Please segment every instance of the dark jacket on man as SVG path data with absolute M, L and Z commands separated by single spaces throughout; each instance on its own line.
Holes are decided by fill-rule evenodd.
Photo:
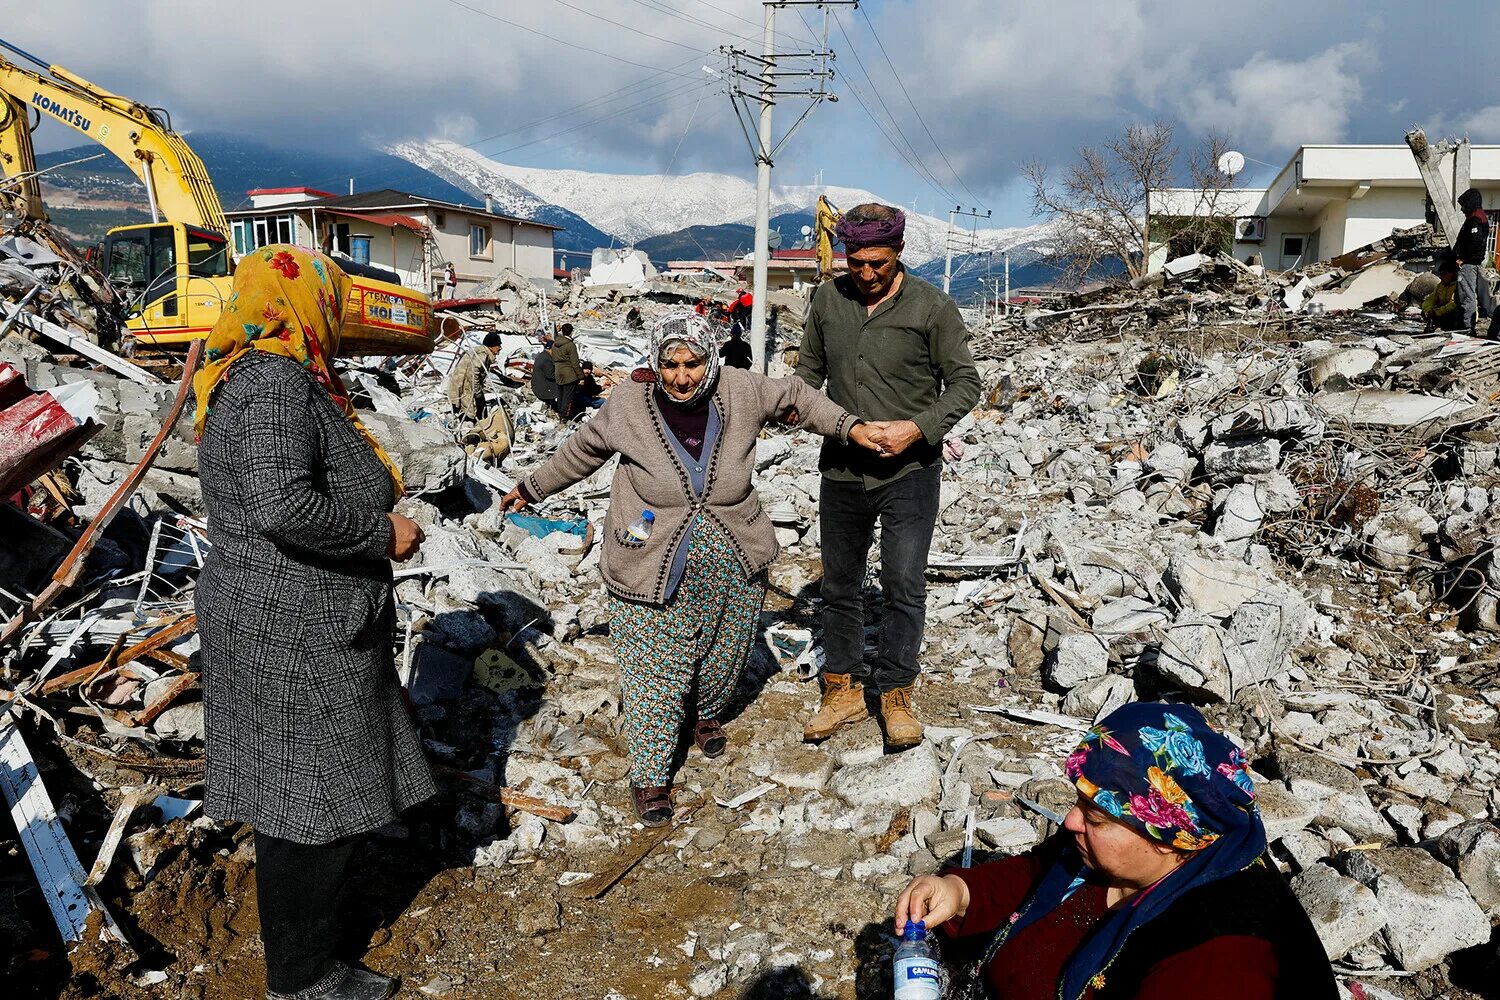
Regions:
M 870 314 L 851 277 L 847 274 L 817 287 L 809 307 L 796 374 L 815 388 L 826 387 L 832 401 L 865 419 L 875 421 L 911 419 L 922 430 L 923 438 L 896 457 L 882 458 L 856 446 L 825 441 L 820 462 L 823 474 L 831 479 L 863 483 L 869 489 L 895 481 L 916 470 L 940 464 L 944 435 L 978 403 L 981 383 L 968 348 L 968 331 L 954 301 L 939 289 L 903 268 L 902 284 L 895 294 Z
M 753 362 L 752 348 L 741 336 L 731 336 L 722 347 L 720 351 L 721 356 L 726 366 L 748 370 L 752 368 Z
M 1459 259 L 1465 264 L 1484 265 L 1488 247 L 1489 223 L 1486 215 L 1482 209 L 1477 209 L 1466 217 L 1461 227 L 1453 249 Z
M 553 404 L 558 400 L 559 394 L 555 365 L 552 354 L 548 350 L 544 349 L 535 354 L 533 361 L 531 384 L 533 392 L 537 399 L 546 403 Z
M 399 812 L 435 794 L 434 782 L 403 700 L 393 658 L 392 569 L 387 555 L 395 495 L 391 476 L 363 437 L 301 364 L 269 353 L 252 352 L 237 363 L 214 397 L 198 456 L 211 545 L 196 590 L 206 715 L 205 812 L 215 819 L 250 823 L 261 834 L 302 844 L 325 844 L 394 822 Z

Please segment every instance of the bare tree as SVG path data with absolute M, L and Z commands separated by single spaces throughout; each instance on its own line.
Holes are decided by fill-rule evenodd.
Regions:
M 1100 261 L 1114 256 L 1124 262 L 1131 278 L 1143 273 L 1149 254 L 1151 217 L 1150 194 L 1168 183 L 1176 156 L 1173 125 L 1159 121 L 1144 125 L 1133 125 L 1101 147 L 1087 145 L 1078 150 L 1078 161 L 1066 170 L 1059 185 L 1051 184 L 1046 165 L 1033 160 L 1022 168 L 1032 187 L 1033 205 L 1036 213 L 1059 220 L 1056 256 L 1066 260 L 1069 277 L 1082 280 Z
M 1100 146 L 1080 147 L 1077 159 L 1054 185 L 1046 166 L 1034 160 L 1022 168 L 1031 185 L 1034 211 L 1059 222 L 1053 257 L 1064 266 L 1065 278 L 1077 283 L 1093 272 L 1100 262 L 1114 257 L 1124 263 L 1130 279 L 1138 278 L 1148 270 L 1156 218 L 1153 195 L 1168 187 L 1177 176 L 1179 155 L 1171 123 L 1134 124 Z M 1194 189 L 1191 218 L 1184 216 L 1180 206 L 1174 206 L 1171 234 L 1174 244 L 1190 247 L 1185 253 L 1221 249 L 1226 232 L 1232 239 L 1232 229 L 1226 228 L 1233 179 L 1218 170 L 1218 160 L 1229 147 L 1223 136 L 1211 135 L 1187 154 L 1186 181 Z

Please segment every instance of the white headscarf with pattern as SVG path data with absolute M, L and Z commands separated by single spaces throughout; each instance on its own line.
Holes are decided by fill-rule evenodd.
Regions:
M 675 405 L 691 409 L 713 392 L 716 387 L 721 365 L 719 338 L 705 318 L 690 310 L 677 310 L 666 314 L 656 321 L 652 328 L 649 349 L 649 362 L 657 377 L 657 386 L 664 388 L 661 372 L 662 356 L 679 345 L 688 347 L 696 356 L 704 356 L 706 369 L 704 377 L 688 400 L 678 400 L 668 395 L 668 399 Z

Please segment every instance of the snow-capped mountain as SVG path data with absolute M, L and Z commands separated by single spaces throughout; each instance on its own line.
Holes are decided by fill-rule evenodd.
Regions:
M 676 232 L 695 225 L 753 224 L 755 199 L 754 183 L 732 175 L 704 172 L 681 175 L 629 175 L 513 166 L 496 161 L 445 139 L 397 144 L 387 151 L 480 196 L 488 194 L 509 213 L 532 218 L 548 204 L 567 209 L 594 226 L 629 243 Z M 867 201 L 886 201 L 874 193 L 856 188 L 779 185 L 772 188 L 772 215 L 809 211 L 821 193 L 842 209 Z M 966 230 L 955 236 L 955 252 L 999 250 L 1030 244 L 1047 237 L 1049 225 Z M 914 266 L 944 255 L 948 220 L 908 213 L 905 259 Z

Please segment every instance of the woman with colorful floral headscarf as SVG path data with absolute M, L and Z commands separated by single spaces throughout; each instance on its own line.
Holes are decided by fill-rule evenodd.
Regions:
M 360 835 L 382 827 L 436 791 L 414 728 L 406 712 L 393 661 L 392 559 L 409 559 L 423 539 L 416 522 L 390 512 L 402 489 L 399 470 L 354 412 L 332 360 L 338 351 L 347 278 L 328 257 L 292 246 L 269 246 L 240 260 L 224 311 L 206 341 L 206 363 L 194 380 L 201 483 L 211 544 L 196 590 L 205 700 L 206 813 L 254 826 L 258 907 L 270 999 L 379 1000 L 395 990 L 393 980 L 341 962 L 335 954 L 342 935 L 335 904 Z
M 803 426 L 821 434 L 874 448 L 868 426 L 796 378 L 774 379 L 750 371 L 720 367 L 719 342 L 704 318 L 687 310 L 666 315 L 653 327 L 648 356 L 651 367 L 637 370 L 629 383 L 617 385 L 596 415 L 570 437 L 555 457 L 523 480 L 501 502 L 507 510 L 520 510 L 585 478 L 619 454 L 606 517 L 601 568 L 612 606 L 610 633 L 620 671 L 633 807 L 644 825 L 661 826 L 672 819 L 671 782 L 680 735 L 693 715 L 692 738 L 706 758 L 723 756 L 729 743 L 720 721 L 747 661 L 766 591 L 765 569 L 779 552 L 775 534 L 752 485 L 759 434 L 767 424 L 797 410 Z M 646 538 L 630 532 L 633 523 L 649 521 Z
M 1058 835 L 1031 854 L 914 880 L 901 895 L 894 910 L 898 929 L 909 919 L 941 927 L 948 936 L 981 944 L 980 973 L 988 995 L 996 1000 L 1334 1000 L 1338 993 L 1327 956 L 1308 917 L 1266 853 L 1267 844 L 1244 754 L 1190 706 L 1142 703 L 1125 705 L 1102 720 L 1067 758 L 1066 772 L 1079 794 Z

